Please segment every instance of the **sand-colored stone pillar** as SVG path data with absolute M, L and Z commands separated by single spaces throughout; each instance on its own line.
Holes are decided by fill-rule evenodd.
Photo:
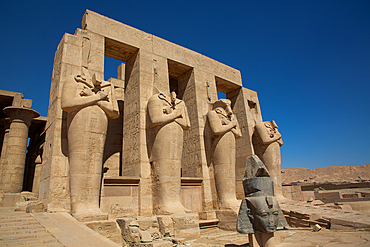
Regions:
M 238 200 L 244 198 L 244 192 L 242 182 L 245 170 L 245 166 L 247 159 L 251 157 L 255 152 L 253 146 L 252 139 L 256 123 L 262 122 L 262 117 L 257 94 L 256 92 L 245 88 L 241 88 L 231 92 L 227 94 L 227 98 L 233 102 L 233 111 L 237 116 L 242 135 L 239 139 L 236 140 L 236 191 Z
M 39 190 L 40 178 L 41 174 L 42 162 L 41 155 L 38 155 L 35 160 L 35 164 L 34 177 L 33 181 L 32 192 L 37 196 L 38 196 Z
M 211 176 L 207 162 L 204 131 L 206 120 L 205 116 L 211 108 L 211 102 L 217 100 L 217 92 L 215 82 L 215 77 L 210 73 L 205 72 L 194 67 L 193 69 L 179 78 L 179 90 L 183 95 L 183 99 L 187 105 L 191 126 L 189 130 L 184 135 L 184 147 L 182 163 L 182 177 L 199 177 L 203 178 L 203 210 L 205 211 L 213 209 L 213 204 L 211 186 Z
M 7 145 L 6 152 L 6 160 L 3 167 L 2 186 L 4 193 L 18 193 L 22 191 L 24 171 L 25 169 L 25 164 L 29 127 L 31 123 L 32 118 L 39 117 L 39 113 L 29 108 L 11 106 L 3 109 L 4 113 L 10 116 L 10 125 Z
M 54 62 L 50 92 L 50 96 L 45 141 L 42 159 L 43 162 L 40 176 L 39 197 L 47 211 L 52 212 L 59 212 L 70 211 L 69 171 L 68 155 L 68 148 L 67 123 L 68 113 L 62 110 L 61 105 L 61 98 L 63 85 L 67 78 L 73 75 L 81 74 L 83 68 L 88 69 L 90 75 L 98 74 L 103 77 L 104 71 L 104 37 L 90 32 L 86 30 L 77 29 L 74 35 L 69 34 L 65 34 L 59 44 L 54 58 Z
M 147 124 L 147 120 L 146 111 L 148 99 L 152 96 L 153 88 L 153 76 L 154 72 L 153 65 L 153 59 L 151 53 L 144 49 L 141 49 L 127 61 L 126 66 L 124 116 L 123 143 L 124 141 L 123 150 L 122 175 L 128 177 L 140 177 L 139 192 L 139 215 L 152 215 L 152 210 L 151 172 L 147 148 L 146 132 Z
M 5 129 L 4 134 L 2 147 L 0 159 L 0 186 L 1 188 L 2 181 L 3 167 L 6 160 L 6 154 L 7 144 L 8 140 L 9 132 L 10 119 L 8 118 L 7 118 L 3 120 L 5 120 Z

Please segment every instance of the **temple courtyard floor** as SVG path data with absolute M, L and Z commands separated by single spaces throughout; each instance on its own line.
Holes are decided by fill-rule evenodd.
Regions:
M 0 208 L 0 246 L 122 246 L 121 244 L 117 244 L 93 231 L 82 223 L 75 220 L 66 213 L 42 213 L 28 214 L 24 212 L 14 212 L 12 208 Z M 280 247 L 329 247 L 356 246 L 360 247 L 370 246 L 370 231 L 344 231 L 324 229 L 318 232 L 302 228 L 279 231 L 281 242 Z M 248 236 L 231 231 L 225 231 L 215 227 L 210 228 L 201 229 L 201 238 L 180 243 L 176 246 L 225 247 L 240 247 L 249 246 L 248 241 Z

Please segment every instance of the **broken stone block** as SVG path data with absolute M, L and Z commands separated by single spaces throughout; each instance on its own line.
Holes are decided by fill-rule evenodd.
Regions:
M 146 230 L 150 233 L 153 240 L 160 239 L 162 238 L 162 235 L 159 230 L 159 227 L 154 228 L 152 227 Z
M 173 247 L 173 243 L 170 241 L 162 240 L 158 240 L 160 241 L 155 241 L 148 243 L 136 243 L 133 245 L 131 246 L 138 247 Z
M 141 242 L 140 234 L 140 230 L 139 227 L 135 226 L 130 226 L 129 229 L 129 239 L 130 239 L 129 241 L 133 243 L 137 243 Z
M 116 219 L 117 225 L 118 223 L 120 230 L 121 228 L 121 233 L 122 239 L 123 239 L 125 243 L 131 243 L 135 241 L 132 238 L 132 234 L 130 229 L 129 228 L 130 223 L 134 221 L 136 219 L 132 218 L 122 218 L 120 219 Z M 140 238 L 139 236 L 139 241 L 137 242 L 140 242 Z
M 238 216 L 235 212 L 229 209 L 221 209 L 223 210 L 218 210 L 216 211 L 217 217 L 219 220 L 218 227 L 221 229 L 225 230 L 236 231 L 236 227 Z
M 175 235 L 176 238 L 195 239 L 200 237 L 199 220 L 198 214 L 186 214 L 184 215 L 178 215 L 172 216 Z
M 139 216 L 136 218 L 140 229 L 144 231 L 145 231 L 152 227 L 153 228 L 159 228 L 158 221 L 156 216 Z
M 150 232 L 148 231 L 144 231 L 141 230 L 139 231 L 141 242 L 147 243 L 145 242 L 152 242 L 152 238 Z
M 170 216 L 157 216 L 159 227 L 160 233 L 164 236 L 174 236 L 174 227 L 172 219 Z
M 85 223 L 86 225 L 87 226 L 96 232 L 97 232 L 101 235 L 113 241 L 114 242 L 121 244 L 122 242 L 121 233 L 116 221 L 112 220 L 108 220 L 110 221 L 96 221 Z
M 20 202 L 16 202 L 16 204 L 14 210 L 15 211 L 26 211 L 27 205 L 28 205 L 28 201 L 22 201 Z
M 186 238 L 171 238 L 172 243 L 176 245 L 184 245 L 184 244 L 186 240 Z
M 30 201 L 32 202 L 28 202 L 26 209 L 26 213 L 37 213 L 44 212 L 45 210 L 43 205 L 42 202 L 38 201 Z

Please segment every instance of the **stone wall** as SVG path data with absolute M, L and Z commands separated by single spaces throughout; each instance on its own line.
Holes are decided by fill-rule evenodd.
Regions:
M 120 60 L 124 63 L 118 68 L 118 78 L 113 78 L 109 81 L 114 84 L 120 108 L 121 117 L 110 121 L 104 155 L 105 178 L 122 177 L 121 183 L 126 179 L 136 180 L 135 184 L 122 185 L 119 192 L 114 190 L 112 184 L 105 184 L 102 205 L 103 210 L 112 210 L 112 203 L 119 197 L 117 193 L 122 193 L 122 198 L 131 198 L 129 203 L 138 204 L 137 208 L 133 207 L 132 215 L 149 215 L 153 214 L 151 170 L 149 145 L 153 142 L 153 132 L 149 124 L 147 112 L 147 102 L 152 95 L 159 92 L 168 93 L 176 87 L 179 98 L 184 101 L 188 109 L 191 127 L 184 135 L 184 143 L 182 165 L 182 177 L 201 179 L 201 186 L 189 187 L 187 189 L 196 191 L 197 200 L 201 200 L 201 209 L 197 203 L 196 210 L 212 210 L 217 204 L 217 197 L 214 191 L 213 171 L 206 143 L 206 114 L 211 108 L 211 104 L 217 100 L 217 91 L 224 92 L 231 101 L 233 109 L 238 119 L 243 136 L 237 142 L 236 180 L 238 197 L 243 198 L 241 180 L 244 174 L 245 162 L 254 152 L 252 142 L 255 123 L 262 121 L 258 98 L 256 92 L 243 88 L 240 71 L 198 53 L 91 11 L 87 10 L 82 20 L 82 29 L 77 29 L 74 35 L 65 34 L 56 50 L 51 85 L 46 137 L 39 190 L 39 196 L 48 211 L 70 211 L 68 150 L 66 130 L 66 113 L 61 110 L 61 94 L 63 83 L 68 76 L 81 73 L 83 67 L 94 73 L 104 75 L 104 56 Z M 115 203 L 124 206 L 126 201 Z

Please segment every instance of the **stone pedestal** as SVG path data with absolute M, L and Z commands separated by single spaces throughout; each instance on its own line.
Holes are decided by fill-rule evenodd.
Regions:
M 17 107 L 12 106 L 4 108 L 4 113 L 10 116 L 10 125 L 6 150 L 7 155 L 6 160 L 3 165 L 2 186 L 4 193 L 18 193 L 22 191 L 24 171 L 25 169 L 25 163 L 27 146 L 29 125 L 31 124 L 32 118 L 38 117 L 39 113 L 31 109 L 22 107 Z
M 16 204 L 17 203 L 22 201 L 22 197 L 21 197 L 20 193 L 4 193 L 2 196 L 2 202 L 1 206 L 4 207 L 14 207 Z
M 175 237 L 177 238 L 196 239 L 200 237 L 199 220 L 199 218 L 197 214 L 187 214 L 183 215 L 180 215 L 172 216 L 173 223 L 174 227 Z
M 216 214 L 219 221 L 218 225 L 220 229 L 234 231 L 236 230 L 237 219 L 238 217 L 237 213 L 230 209 L 222 209 L 220 210 L 216 210 Z

